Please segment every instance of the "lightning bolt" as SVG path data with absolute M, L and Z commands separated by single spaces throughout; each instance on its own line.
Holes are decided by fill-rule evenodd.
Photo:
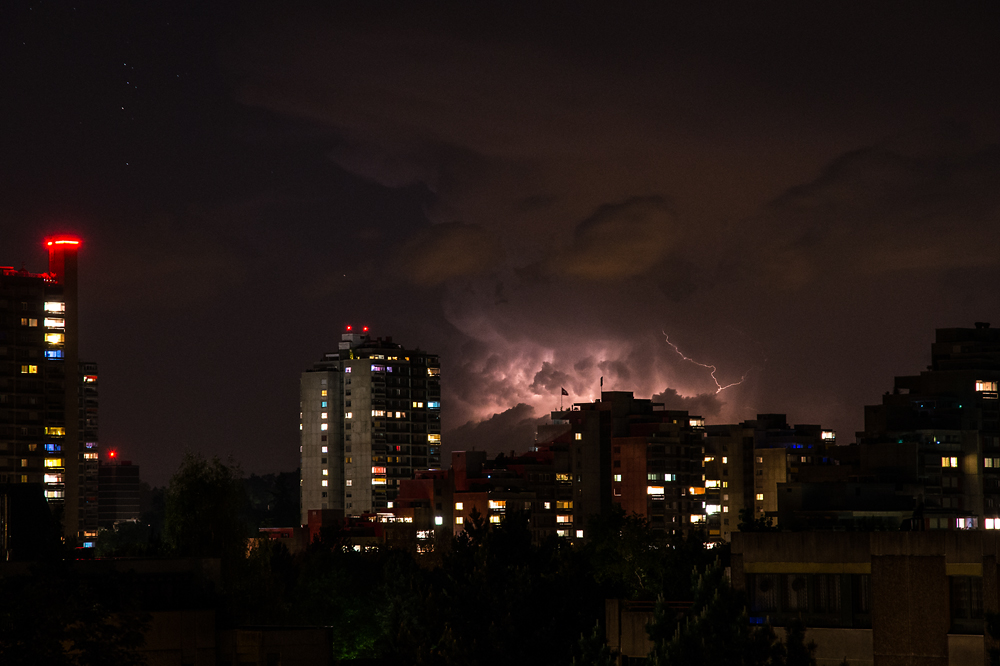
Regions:
M 750 371 L 745 372 L 740 380 L 723 386 L 716 377 L 717 367 L 714 365 L 705 364 L 687 356 L 679 349 L 677 345 L 670 341 L 668 336 L 665 331 L 661 331 L 665 337 L 665 340 L 683 360 L 704 368 L 709 369 L 712 378 L 717 387 L 716 395 L 717 394 L 728 388 L 742 384 L 745 380 Z

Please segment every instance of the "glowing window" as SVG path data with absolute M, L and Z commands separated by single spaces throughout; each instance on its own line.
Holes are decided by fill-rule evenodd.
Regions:
M 986 518 L 984 521 L 984 525 L 985 529 L 1000 529 L 1000 518 Z
M 566 515 L 560 514 L 556 516 L 556 522 L 560 524 L 572 523 L 572 515 Z
M 385 366 L 379 365 L 371 365 L 371 371 L 374 372 L 385 372 L 386 369 Z
M 622 480 L 622 475 L 620 474 L 617 474 L 613 475 L 613 481 L 616 482 L 621 482 Z
M 56 345 L 64 343 L 64 334 L 60 333 L 45 333 L 45 341 L 49 344 Z
M 647 486 L 647 495 L 664 495 L 664 486 Z
M 44 467 L 49 468 L 56 468 L 63 467 L 63 458 L 45 458 L 44 461 Z
M 570 475 L 571 474 L 565 473 L 558 473 L 555 475 L 556 481 L 567 481 L 567 482 L 571 480 Z
M 38 371 L 38 365 L 21 365 L 21 374 L 36 374 Z
M 984 467 L 991 468 L 1000 468 L 1000 458 L 984 458 Z
M 729 506 L 727 505 L 723 505 L 722 510 L 723 513 L 728 513 L 729 511 Z
M 60 313 L 65 312 L 65 303 L 61 302 L 44 302 L 44 311 L 47 312 Z
M 821 440 L 836 440 L 835 431 L 825 430 L 821 432 Z
M 63 483 L 63 474 L 43 474 L 43 481 L 46 483 Z
M 20 320 L 22 326 L 31 327 L 37 327 L 39 321 L 35 318 L 23 318 Z
M 328 425 L 327 423 L 323 423 L 320 425 L 320 429 L 323 431 L 327 431 L 328 429 Z
M 327 397 L 327 391 L 328 390 L 325 389 L 321 390 L 321 397 Z
M 321 401 L 321 408 L 327 408 L 328 406 L 328 402 L 326 401 Z
M 458 525 L 463 525 L 464 521 L 463 517 L 459 516 L 455 517 L 455 524 Z
M 323 479 L 321 482 L 321 486 L 324 487 L 328 487 L 328 481 L 327 479 Z
M 690 514 L 690 523 L 704 523 L 706 520 L 706 516 L 698 514 Z
M 762 464 L 763 462 L 763 458 L 762 456 L 758 456 L 757 458 L 756 456 L 756 461 L 758 464 Z
M 726 457 L 722 457 L 722 463 L 724 464 L 728 464 L 728 458 Z
M 495 524 L 499 524 L 501 521 L 501 517 L 498 515 L 491 515 L 489 518 L 489 522 Z
M 328 447 L 326 446 L 322 446 L 321 448 L 321 452 L 324 453 L 328 453 Z
M 57 489 L 55 490 L 44 490 L 46 499 L 58 499 L 64 497 L 64 491 Z M 91 547 L 93 545 L 91 542 Z
M 352 479 L 348 479 L 345 481 L 345 485 L 348 487 L 354 486 L 353 485 L 353 481 Z
M 44 354 L 46 359 L 63 359 L 63 350 L 58 349 L 56 350 L 45 350 Z
M 46 317 L 44 320 L 44 326 L 47 328 L 65 328 L 65 318 L 50 318 Z
M 941 457 L 941 466 L 944 468 L 958 468 L 958 457 Z
M 434 444 L 439 444 L 441 441 L 441 434 L 427 434 L 427 442 Z
M 577 440 L 582 440 L 582 433 L 577 432 L 579 433 L 574 433 L 574 439 Z
M 322 471 L 322 475 L 324 476 L 328 476 L 328 469 L 323 469 Z
M 577 530 L 576 533 L 576 538 L 581 539 L 584 537 L 584 531 L 582 530 Z
M 435 525 L 439 525 L 437 526 L 443 525 L 443 517 L 441 516 L 435 516 Z
M 506 500 L 489 500 L 489 508 L 495 510 L 504 510 L 506 506 Z
M 700 418 L 690 418 L 689 421 L 689 427 L 704 427 L 705 423 L 705 420 Z
M 436 377 L 440 376 L 440 368 L 428 368 L 427 371 L 428 376 L 432 377 Z
M 721 505 L 712 504 L 708 504 L 706 507 L 706 514 L 711 515 L 715 514 L 720 513 L 721 509 Z
M 95 452 L 88 452 L 83 454 L 84 461 L 85 460 L 97 460 L 99 455 Z
M 328 417 L 328 413 L 326 412 L 321 412 L 321 419 L 327 419 Z
M 464 510 L 464 503 L 462 502 L 456 502 L 455 505 L 455 510 L 460 511 Z
M 978 392 L 997 392 L 998 388 L 998 382 L 994 381 L 989 381 L 977 380 L 975 383 L 976 389 L 974 389 Z
M 413 408 L 422 408 L 424 407 L 424 403 L 415 401 L 411 404 Z
M 719 488 L 720 486 L 720 481 L 718 480 L 707 480 L 705 483 L 705 487 L 708 488 Z
M 345 418 L 348 419 L 354 418 L 353 417 L 353 413 L 351 412 L 346 412 L 345 414 Z
M 52 436 L 65 436 L 65 427 L 45 427 L 45 434 Z
M 763 501 L 764 499 L 764 495 L 761 493 L 757 493 L 755 497 L 756 501 Z
M 556 509 L 573 509 L 573 501 L 556 501 Z

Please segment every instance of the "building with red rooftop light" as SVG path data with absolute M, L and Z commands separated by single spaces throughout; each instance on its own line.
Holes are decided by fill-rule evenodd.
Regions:
M 40 273 L 0 266 L 0 484 L 32 484 L 38 487 L 57 516 L 61 518 L 65 537 L 82 542 L 97 535 L 97 432 L 96 364 L 80 362 L 78 344 L 77 260 L 81 242 L 78 238 L 56 237 L 44 241 L 49 253 L 48 272 Z

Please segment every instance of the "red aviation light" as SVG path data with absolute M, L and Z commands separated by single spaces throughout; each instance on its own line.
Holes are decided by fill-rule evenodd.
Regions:
M 362 330 L 363 330 L 363 332 L 367 333 L 369 329 L 367 326 L 364 326 Z
M 109 453 L 109 457 L 111 458 L 115 458 L 117 454 L 118 453 L 114 450 L 110 450 Z
M 352 330 L 352 326 L 351 325 L 347 325 L 346 327 L 346 331 L 349 332 L 353 331 Z

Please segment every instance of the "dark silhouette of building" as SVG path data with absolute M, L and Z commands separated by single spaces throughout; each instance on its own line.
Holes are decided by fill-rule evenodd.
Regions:
M 383 512 L 391 508 L 402 481 L 413 478 L 415 470 L 441 467 L 440 391 L 440 364 L 437 356 L 417 350 L 408 350 L 386 338 L 370 338 L 366 330 L 361 334 L 349 332 L 342 335 L 338 351 L 329 353 L 301 376 L 300 392 L 301 468 L 301 521 L 306 524 L 310 510 L 336 510 L 348 515 Z
M 140 515 L 140 468 L 129 461 L 100 462 L 99 471 L 99 525 L 101 529 L 112 529 L 117 522 L 138 520 Z
M 913 496 L 916 506 L 912 528 L 917 529 L 1000 529 L 1000 402 L 997 389 L 1000 382 L 1000 329 L 991 329 L 988 323 L 977 323 L 975 328 L 937 329 L 930 364 L 920 375 L 895 377 L 893 391 L 885 394 L 880 405 L 865 406 L 865 430 L 860 433 L 862 474 L 867 478 L 897 485 L 899 493 Z
M 86 406 L 81 412 L 81 371 L 78 343 L 77 258 L 80 240 L 61 237 L 45 241 L 49 252 L 48 273 L 37 274 L 0 266 L 0 483 L 39 483 L 50 506 L 61 518 L 66 538 L 82 540 L 96 536 L 97 517 L 90 500 L 96 497 L 96 475 L 88 474 L 90 461 L 84 459 L 85 450 L 81 430 L 88 433 Z

